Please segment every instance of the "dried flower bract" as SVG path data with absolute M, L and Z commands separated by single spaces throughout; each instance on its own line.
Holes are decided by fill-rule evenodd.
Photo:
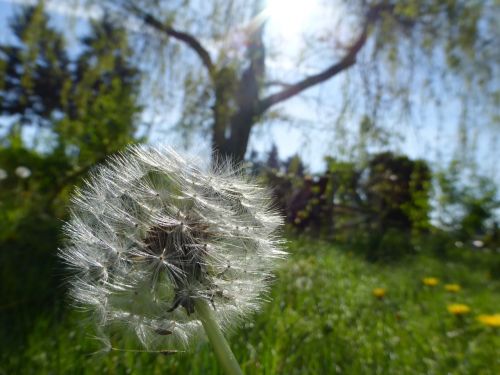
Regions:
M 283 221 L 271 206 L 269 192 L 244 177 L 227 163 L 217 167 L 207 167 L 198 159 L 182 157 L 171 149 L 136 146 L 112 158 L 105 164 L 96 168 L 84 187 L 76 192 L 72 200 L 70 221 L 66 224 L 67 246 L 59 252 L 72 271 L 72 296 L 80 305 L 91 308 L 97 321 L 98 331 L 108 338 L 112 332 L 131 332 L 147 349 L 185 347 L 204 331 L 194 306 L 196 299 L 205 299 L 214 310 L 218 324 L 224 329 L 228 329 L 246 316 L 259 308 L 277 260 L 286 254 L 280 250 L 281 241 L 274 233 Z

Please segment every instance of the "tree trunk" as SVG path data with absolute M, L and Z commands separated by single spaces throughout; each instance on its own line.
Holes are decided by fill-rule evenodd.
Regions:
M 253 110 L 249 109 L 240 109 L 234 114 L 230 120 L 229 127 L 231 129 L 231 133 L 227 136 L 224 134 L 229 126 L 219 123 L 215 123 L 213 129 L 212 146 L 214 153 L 214 158 L 229 158 L 234 162 L 238 164 L 244 160 L 252 127 L 254 124 L 256 119 Z M 217 120 L 221 120 L 219 117 Z
M 257 121 L 259 116 L 260 94 L 265 75 L 265 57 L 266 53 L 263 41 L 263 34 L 265 22 L 260 21 L 248 36 L 246 56 L 248 64 L 238 77 L 231 68 L 224 68 L 216 74 L 215 89 L 216 104 L 214 114 L 214 126 L 212 136 L 212 144 L 214 152 L 214 158 L 222 157 L 229 158 L 234 162 L 240 164 L 244 159 L 252 127 Z M 262 9 L 262 4 L 257 0 L 254 12 L 256 18 Z

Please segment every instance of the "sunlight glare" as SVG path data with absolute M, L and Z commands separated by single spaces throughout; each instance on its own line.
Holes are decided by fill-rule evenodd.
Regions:
M 308 0 L 268 0 L 265 14 L 271 27 L 284 36 L 290 36 L 295 35 L 304 29 L 312 13 L 314 1 Z

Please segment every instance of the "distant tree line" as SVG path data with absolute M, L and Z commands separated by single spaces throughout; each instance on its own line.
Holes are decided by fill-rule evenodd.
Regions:
M 437 243 L 436 252 L 447 252 L 444 247 L 455 246 L 455 242 L 466 244 L 478 243 L 495 247 L 500 246 L 498 226 L 495 220 L 495 210 L 500 207 L 495 184 L 485 176 L 465 183 L 459 180 L 458 169 L 433 172 L 427 162 L 388 152 L 382 152 L 371 155 L 365 163 L 343 161 L 330 157 L 326 158 L 327 169 L 321 173 L 309 174 L 298 155 L 283 161 L 279 159 L 277 149 L 274 145 L 265 161 L 259 159 L 257 154 L 253 152 L 247 165 L 251 173 L 260 176 L 273 187 L 276 201 L 284 214 L 288 226 L 298 233 L 311 233 L 353 245 L 366 252 L 370 259 L 395 260 L 416 250 L 421 242 L 430 238 Z

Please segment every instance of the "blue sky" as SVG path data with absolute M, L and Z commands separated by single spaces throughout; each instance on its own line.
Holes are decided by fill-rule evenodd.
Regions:
M 273 142 L 278 146 L 280 157 L 285 158 L 298 153 L 306 162 L 312 171 L 320 171 L 323 167 L 323 159 L 325 155 L 336 155 L 339 151 L 339 139 L 330 119 L 335 116 L 335 108 L 317 113 L 316 107 L 304 98 L 313 98 L 322 95 L 338 96 L 343 77 L 339 76 L 322 85 L 306 91 L 304 95 L 293 98 L 276 108 L 292 117 L 294 121 L 275 121 L 254 128 L 249 149 L 257 151 L 262 154 L 269 151 Z M 392 148 L 415 158 L 423 158 L 441 165 L 449 160 L 457 151 L 459 135 L 456 130 L 460 111 L 460 102 L 448 101 L 441 113 L 436 113 L 432 106 L 420 105 L 422 118 L 418 124 L 407 125 L 399 129 L 403 134 L 403 139 L 394 143 Z M 497 148 L 492 147 L 491 142 L 496 142 L 497 131 L 492 128 L 481 131 L 476 141 L 478 145 L 475 157 L 479 162 L 483 173 L 498 180 L 500 171 L 497 162 L 500 153 Z M 23 1 L 10 1 L 0 0 L 0 43 L 9 39 L 8 20 L 20 6 L 16 3 Z M 180 145 L 179 137 L 173 136 L 157 125 L 151 135 L 151 142 L 166 142 Z M 195 149 L 209 148 L 209 141 L 205 138 L 198 138 L 195 143 Z M 173 126 L 179 115 L 175 111 L 166 117 L 167 129 Z M 84 22 L 77 22 L 76 33 L 66 33 L 70 40 L 85 28 Z M 64 17 L 56 14 L 54 21 L 57 26 L 64 27 Z M 357 123 L 353 121 L 348 127 L 357 131 Z M 342 143 L 344 147 L 349 148 L 349 144 Z M 151 116 L 146 112 L 146 118 Z

